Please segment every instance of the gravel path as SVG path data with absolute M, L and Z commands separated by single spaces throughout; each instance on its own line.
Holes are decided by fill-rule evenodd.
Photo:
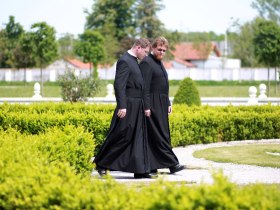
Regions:
M 172 181 L 191 183 L 213 183 L 212 172 L 222 169 L 223 173 L 233 182 L 238 184 L 261 183 L 280 183 L 280 169 L 278 168 L 264 167 L 248 165 L 237 164 L 227 163 L 219 163 L 198 158 L 193 157 L 193 152 L 197 150 L 214 147 L 228 146 L 248 144 L 268 144 L 266 143 L 280 144 L 280 139 L 276 139 L 272 140 L 255 140 L 241 141 L 227 142 L 207 144 L 191 145 L 190 146 L 174 148 L 173 150 L 177 156 L 181 164 L 186 165 L 188 169 L 179 172 L 175 174 L 169 174 L 169 169 L 163 169 L 159 170 L 160 174 L 159 177 L 165 180 Z M 116 181 L 121 182 L 151 182 L 155 179 L 134 179 L 133 174 L 115 171 L 110 173 L 110 175 L 115 178 Z M 92 173 L 96 177 L 98 176 L 96 170 Z

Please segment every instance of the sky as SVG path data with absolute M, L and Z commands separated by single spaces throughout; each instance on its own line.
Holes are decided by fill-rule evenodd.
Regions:
M 257 11 L 251 7 L 252 0 L 169 0 L 161 0 L 164 7 L 158 14 L 158 16 L 168 30 L 177 30 L 181 32 L 206 32 L 213 31 L 218 34 L 223 34 L 227 29 L 232 30 L 231 25 L 236 19 L 241 24 L 253 20 L 257 15 Z M 49 25 L 54 27 L 57 33 L 57 37 L 59 37 L 66 33 L 70 33 L 76 35 L 81 34 L 84 30 L 84 26 L 86 22 L 86 16 L 85 9 L 90 11 L 94 0 L 0 0 L 0 28 L 4 28 L 11 15 L 15 17 L 15 21 L 23 25 L 24 29 L 28 31 L 33 23 L 45 21 Z

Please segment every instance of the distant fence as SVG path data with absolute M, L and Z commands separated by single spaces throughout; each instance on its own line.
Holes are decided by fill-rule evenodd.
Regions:
M 186 77 L 190 77 L 194 80 L 206 80 L 221 81 L 225 80 L 232 81 L 264 81 L 268 79 L 268 69 L 262 68 L 250 68 L 228 69 L 222 69 L 210 68 L 206 69 L 192 68 L 171 68 L 167 70 L 168 74 L 170 80 L 180 80 Z M 0 81 L 19 81 L 36 82 L 41 80 L 40 69 L 21 69 L 17 70 L 13 69 L 0 69 Z M 48 68 L 43 70 L 43 81 L 49 81 L 53 82 L 57 80 L 58 76 L 65 72 L 65 68 Z M 99 69 L 99 75 L 100 79 L 105 80 L 110 80 L 114 79 L 115 75 L 115 68 L 114 67 L 106 69 Z M 269 79 L 279 81 L 279 73 L 274 69 L 269 69 Z M 76 74 L 84 76 L 89 74 L 89 70 L 84 69 L 84 70 L 75 69 Z

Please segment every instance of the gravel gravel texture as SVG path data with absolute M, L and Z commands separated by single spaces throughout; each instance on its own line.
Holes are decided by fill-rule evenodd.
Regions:
M 213 147 L 217 147 L 238 145 L 251 144 L 280 144 L 280 139 L 270 139 L 265 140 L 254 140 L 240 141 L 226 142 L 207 144 L 190 145 L 190 146 L 174 148 L 173 150 L 177 156 L 180 163 L 187 166 L 187 169 L 173 174 L 169 174 L 169 169 L 159 169 L 159 176 L 157 179 L 164 179 L 164 180 L 189 183 L 213 183 L 212 173 L 216 171 L 222 170 L 224 175 L 228 177 L 230 181 L 238 184 L 261 183 L 276 183 L 280 184 L 280 168 L 264 167 L 249 165 L 236 164 L 228 163 L 219 163 L 199 158 L 193 157 L 193 151 L 200 150 Z M 132 173 L 127 173 L 115 171 L 111 171 L 110 174 L 116 181 L 121 182 L 145 182 L 145 183 L 154 181 L 155 179 L 134 179 Z M 96 171 L 93 171 L 92 175 L 98 179 L 99 177 Z

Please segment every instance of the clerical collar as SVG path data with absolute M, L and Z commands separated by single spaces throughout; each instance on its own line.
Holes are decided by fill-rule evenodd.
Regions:
M 133 51 L 131 49 L 127 51 L 129 54 L 136 58 L 138 57 L 133 53 Z

